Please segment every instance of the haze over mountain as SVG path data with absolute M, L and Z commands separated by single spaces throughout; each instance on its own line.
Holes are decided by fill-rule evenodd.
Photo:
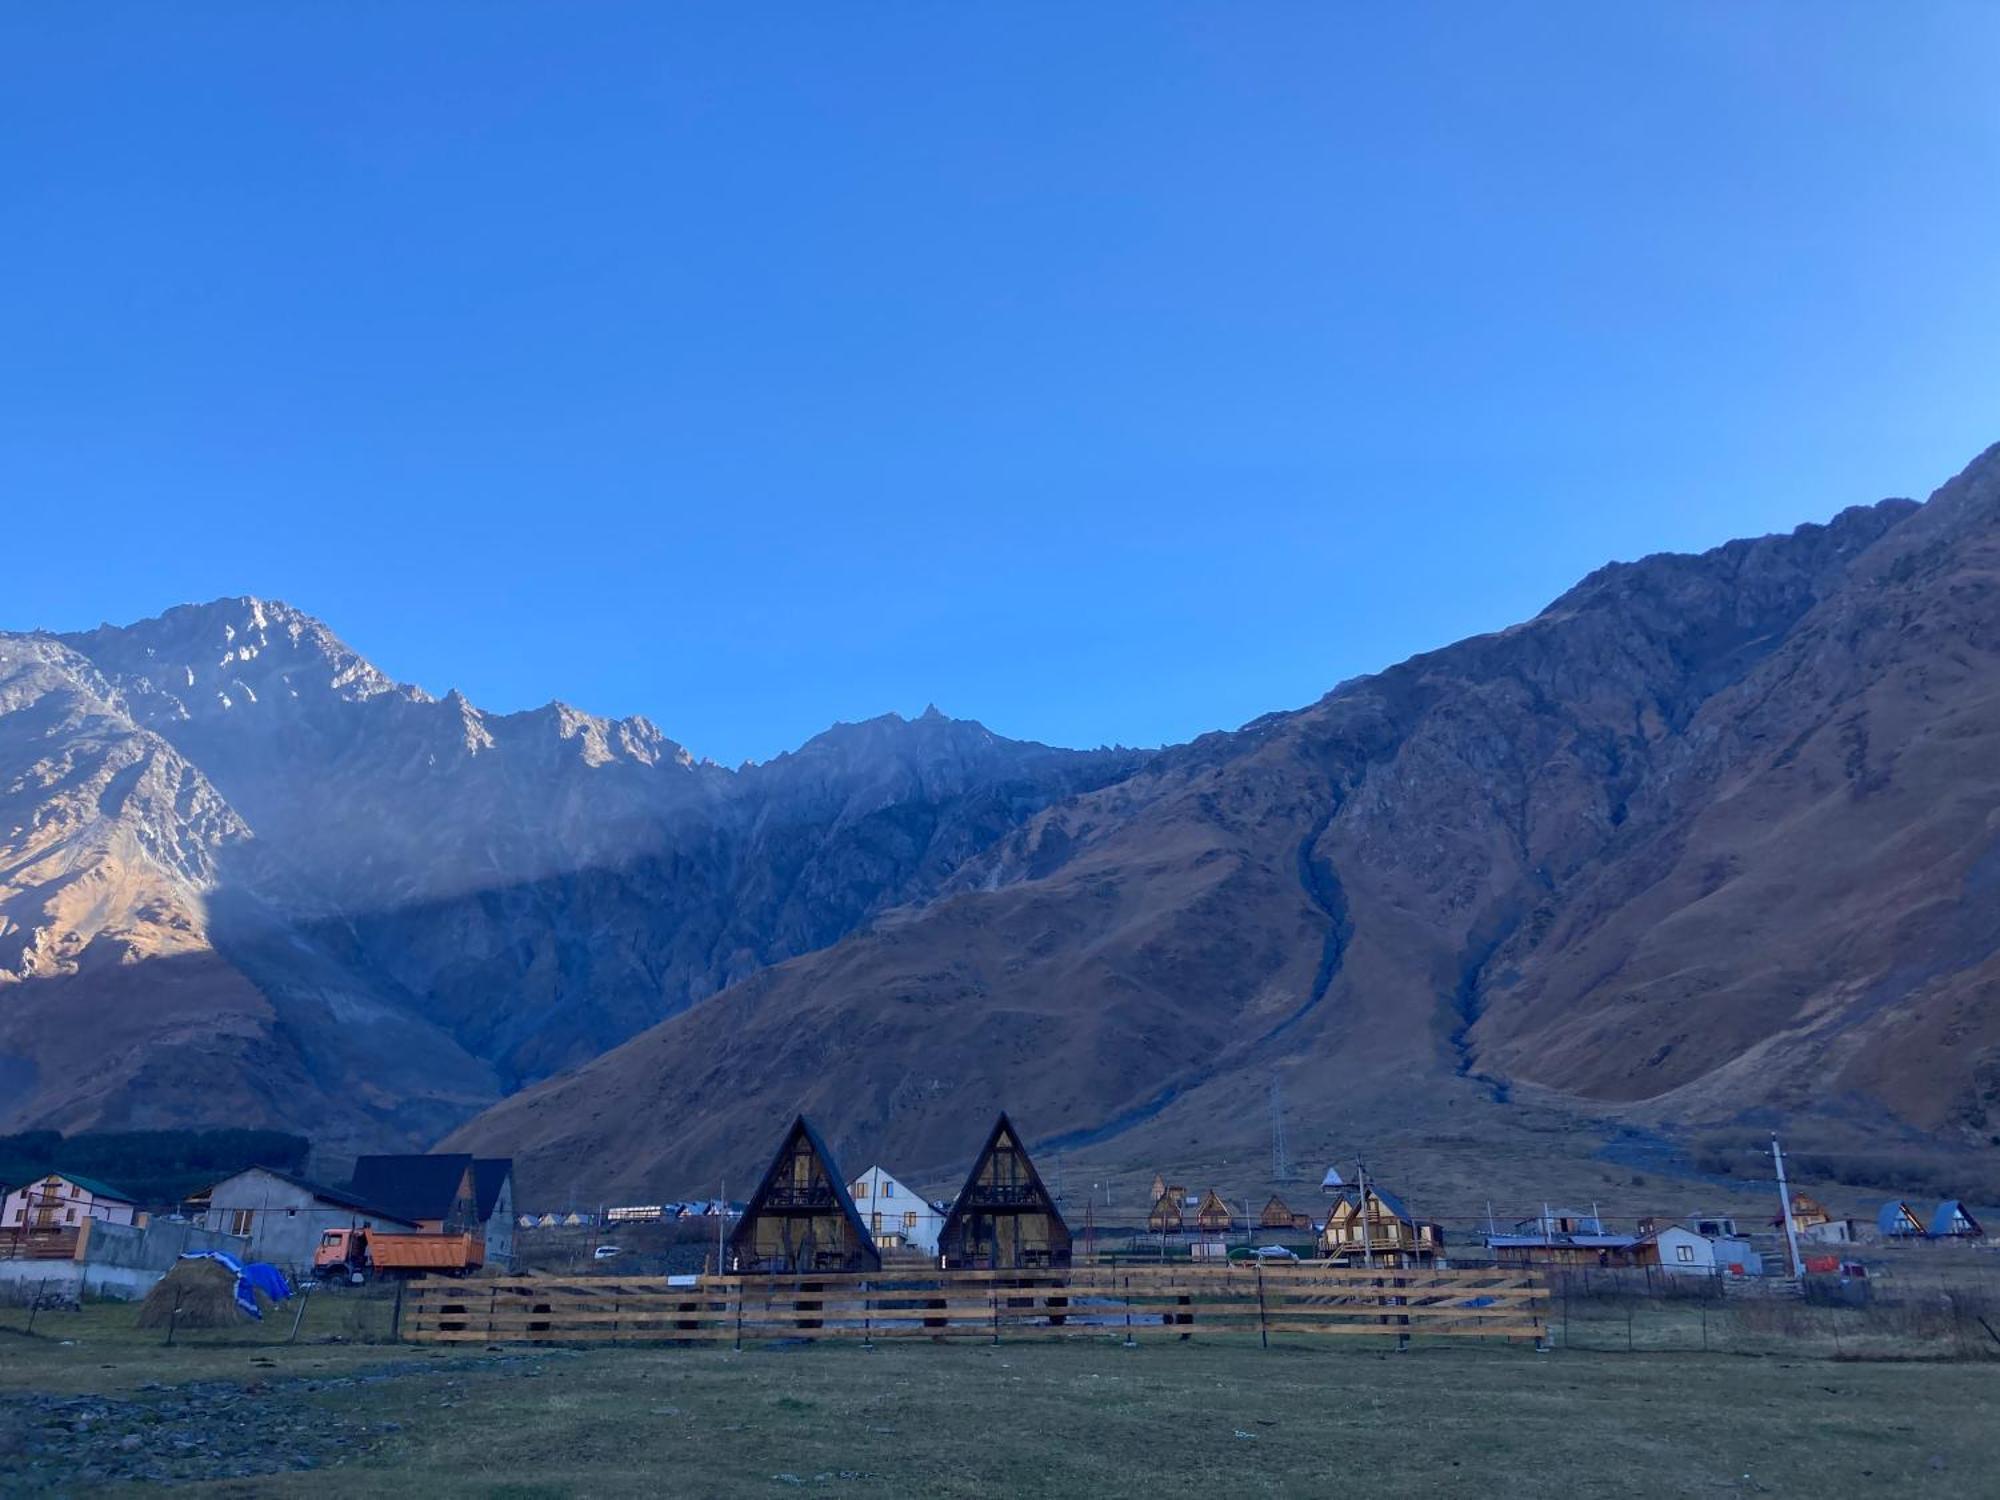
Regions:
M 2000 610 L 2000 448 L 1919 506 L 1888 500 L 1788 534 L 1600 569 L 1531 620 L 1342 684 L 1317 703 L 1158 753 L 1051 750 L 932 713 L 835 727 L 788 756 L 733 772 L 694 759 L 644 719 L 602 720 L 562 706 L 502 716 L 391 681 L 310 617 L 271 601 L 227 600 L 81 634 L 0 637 L 0 1125 L 289 1124 L 341 1151 L 436 1140 L 520 1156 L 525 1190 L 690 1191 L 757 1164 L 779 1119 L 805 1107 L 843 1146 L 942 1173 L 1001 1104 L 1046 1142 L 1123 1166 L 1191 1151 L 1256 1156 L 1276 1075 L 1303 1144 L 1420 1135 L 1474 1153 L 1523 1130 L 1582 1144 L 1731 1123 L 1803 1120 L 1954 1147 L 1986 1142 L 2000 1101 Z
M 0 1128 L 258 1121 L 305 1128 L 337 1149 L 425 1142 L 513 1087 L 587 1058 L 764 965 L 832 942 L 881 907 L 925 896 L 976 851 L 1056 797 L 1091 788 L 1137 764 L 1130 751 L 1074 752 L 1007 740 L 936 712 L 837 726 L 790 754 L 734 772 L 695 760 L 643 719 L 603 721 L 561 705 L 498 717 L 387 679 L 312 618 L 276 602 L 242 598 L 171 610 L 158 619 L 70 636 L 0 635 L 0 1064 L 7 1087 Z

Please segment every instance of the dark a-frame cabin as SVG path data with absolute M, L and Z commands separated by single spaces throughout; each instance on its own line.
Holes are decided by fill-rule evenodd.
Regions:
M 1071 1264 L 1071 1234 L 1008 1116 L 1001 1113 L 948 1215 L 939 1236 L 940 1262 L 944 1269 L 1010 1270 L 1067 1267 Z
M 879 1271 L 881 1256 L 858 1213 L 834 1157 L 802 1115 L 794 1121 L 728 1241 L 728 1271 L 740 1274 L 783 1274 Z

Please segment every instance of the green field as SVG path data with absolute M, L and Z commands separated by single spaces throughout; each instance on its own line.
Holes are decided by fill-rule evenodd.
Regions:
M 744 1352 L 663 1348 L 446 1350 L 353 1341 L 382 1330 L 382 1303 L 317 1297 L 295 1346 L 287 1317 L 254 1331 L 186 1336 L 173 1347 L 134 1329 L 128 1305 L 40 1316 L 33 1337 L 0 1331 L 0 1491 L 81 1490 L 146 1479 L 206 1483 L 230 1493 L 367 1494 L 414 1486 L 445 1495 L 601 1493 L 963 1495 L 1325 1495 L 1347 1485 L 1380 1495 L 1887 1494 L 1919 1482 L 1930 1496 L 2000 1493 L 2000 1361 L 1854 1361 L 1740 1353 L 1555 1351 L 1502 1345 L 1422 1346 L 1400 1355 L 1373 1341 L 1155 1343 L 1132 1349 L 1101 1341 L 755 1347 Z

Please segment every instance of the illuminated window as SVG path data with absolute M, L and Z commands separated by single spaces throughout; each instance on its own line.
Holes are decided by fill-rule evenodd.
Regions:
M 1694 1248 L 1689 1245 L 1683 1244 L 1676 1247 L 1677 1261 L 1684 1263 L 1692 1263 L 1694 1259 Z
M 860 1181 L 856 1184 L 854 1196 L 857 1198 L 865 1198 L 869 1196 L 869 1183 L 865 1179 Z
M 918 1215 L 915 1211 L 906 1211 L 903 1216 L 903 1225 L 906 1230 L 912 1230 L 916 1227 Z

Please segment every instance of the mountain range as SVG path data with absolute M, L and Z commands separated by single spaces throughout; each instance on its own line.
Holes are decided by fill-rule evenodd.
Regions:
M 1342 684 L 1314 704 L 1157 752 L 1052 750 L 935 713 L 837 726 L 787 756 L 732 771 L 696 760 L 644 719 L 602 720 L 562 706 L 499 716 L 389 680 L 312 618 L 272 601 L 230 599 L 85 633 L 0 636 L 0 1127 L 245 1123 L 305 1129 L 333 1152 L 432 1142 L 518 1157 L 525 1194 L 690 1192 L 757 1166 L 779 1124 L 803 1107 L 837 1143 L 942 1182 L 1003 1104 L 1052 1152 L 1106 1177 L 1183 1159 L 1262 1181 L 1276 1113 L 1302 1156 L 1365 1149 L 1462 1160 L 1467 1185 L 1500 1160 L 1663 1161 L 1698 1131 L 1775 1125 L 1894 1147 L 1991 1152 L 2000 1115 L 2000 447 L 1920 504 L 1889 500 L 1784 534 L 1601 568 L 1528 621 Z

